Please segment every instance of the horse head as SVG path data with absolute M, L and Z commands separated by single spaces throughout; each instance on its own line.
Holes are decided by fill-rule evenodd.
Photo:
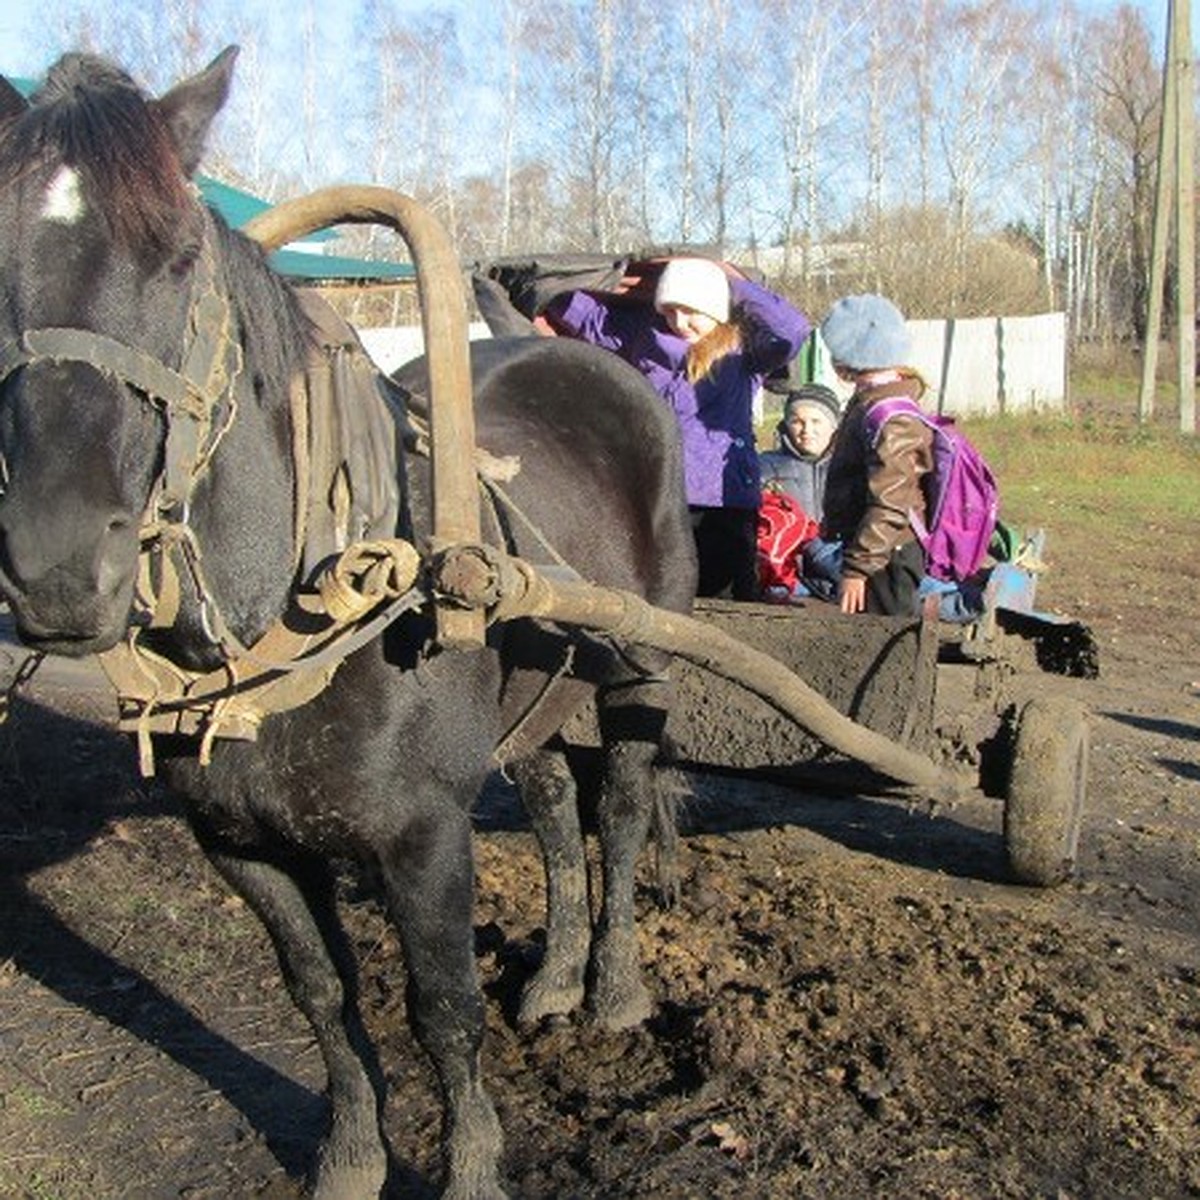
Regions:
M 230 47 L 201 72 L 152 100 L 120 70 L 95 57 L 71 53 L 58 61 L 29 103 L 0 78 L 0 489 L 0 584 L 24 641 L 47 651 L 80 655 L 111 647 L 139 617 L 139 574 L 146 576 L 145 546 L 165 531 L 195 554 L 200 526 L 220 518 L 210 479 L 238 408 L 237 376 L 252 402 L 258 378 L 246 363 L 244 309 L 231 308 L 225 274 L 234 236 L 204 207 L 191 180 L 213 119 L 228 95 L 236 49 Z M 245 565 L 217 554 L 209 567 L 219 578 Z M 265 470 L 264 495 L 276 499 L 286 482 Z

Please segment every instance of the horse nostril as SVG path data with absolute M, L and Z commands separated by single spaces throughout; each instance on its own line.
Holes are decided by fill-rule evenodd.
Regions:
M 136 521 L 126 512 L 117 512 L 112 514 L 104 524 L 103 533 L 98 546 L 94 569 L 95 586 L 101 596 L 115 596 L 126 586 L 132 566 L 137 556 L 136 538 L 132 533 L 136 528 Z

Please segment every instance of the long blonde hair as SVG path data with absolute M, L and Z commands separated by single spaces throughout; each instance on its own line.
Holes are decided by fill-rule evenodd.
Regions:
M 720 360 L 742 347 L 742 330 L 737 321 L 732 319 L 717 325 L 701 339 L 689 348 L 686 359 L 686 371 L 689 382 L 694 384 L 707 377 Z
M 919 394 L 918 398 L 923 395 L 928 389 L 928 383 L 918 369 L 908 366 L 902 366 L 897 369 L 902 378 L 916 381 L 919 386 Z

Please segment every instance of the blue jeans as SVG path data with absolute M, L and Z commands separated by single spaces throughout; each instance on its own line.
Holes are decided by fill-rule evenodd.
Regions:
M 983 611 L 983 587 L 967 581 L 957 583 L 939 580 L 926 574 L 922 579 L 918 589 L 918 596 L 921 600 L 930 595 L 938 595 L 938 620 L 953 623 L 965 623 L 976 619 Z
M 840 541 L 826 541 L 818 537 L 810 540 L 802 546 L 798 585 L 804 589 L 803 594 L 829 601 L 836 601 L 842 572 L 842 545 Z
M 799 593 L 830 601 L 836 601 L 842 572 L 843 545 L 840 541 L 826 541 L 815 537 L 803 546 L 801 558 L 800 587 L 804 591 Z M 983 610 L 983 587 L 970 582 L 956 583 L 940 580 L 925 574 L 918 587 L 918 613 L 921 601 L 928 595 L 939 595 L 938 615 L 940 620 L 955 623 L 965 623 L 978 617 Z

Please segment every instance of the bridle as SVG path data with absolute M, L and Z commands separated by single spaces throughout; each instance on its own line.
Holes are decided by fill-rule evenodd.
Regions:
M 143 774 L 154 773 L 151 733 L 199 734 L 202 762 L 207 762 L 214 737 L 254 738 L 263 716 L 301 705 L 327 685 L 341 660 L 405 611 L 425 604 L 426 591 L 416 585 L 422 564 L 412 546 L 394 539 L 349 544 L 305 594 L 293 593 L 289 610 L 248 648 L 232 633 L 203 577 L 201 548 L 190 519 L 192 495 L 238 412 L 238 387 L 246 387 L 242 349 L 234 336 L 232 310 L 218 282 L 212 243 L 215 233 L 212 215 L 204 209 L 205 237 L 195 263 L 180 366 L 169 366 L 143 349 L 89 329 L 66 327 L 37 328 L 0 347 L 0 384 L 20 368 L 40 363 L 84 363 L 133 390 L 164 414 L 166 429 L 163 464 L 141 519 L 134 621 L 126 641 L 98 656 L 118 695 L 122 727 L 138 735 Z M 171 628 L 180 612 L 180 566 L 193 583 L 205 636 L 218 651 L 222 665 L 206 673 L 182 668 L 139 643 L 142 630 Z M 293 522 L 293 561 L 298 567 L 304 555 L 311 498 L 307 490 L 319 488 L 322 466 L 313 467 L 310 441 L 330 442 L 313 434 L 307 376 L 291 387 L 292 451 L 297 480 Z M 337 371 L 322 361 L 311 370 Z
M 211 241 L 215 233 L 211 214 L 203 208 L 206 229 L 202 247 L 195 261 L 180 366 L 171 367 L 147 351 L 94 330 L 76 327 L 48 327 L 25 331 L 17 340 L 0 345 L 0 384 L 20 368 L 43 363 L 82 363 L 133 389 L 164 414 L 166 426 L 163 465 L 140 521 L 139 540 L 142 549 L 137 603 L 147 624 L 169 627 L 178 611 L 178 589 L 172 585 L 152 589 L 151 580 L 167 581 L 175 578 L 170 553 L 177 547 L 196 587 L 205 634 L 226 656 L 244 649 L 231 633 L 203 580 L 197 538 L 190 524 L 191 497 L 223 435 L 237 416 L 237 387 L 243 368 L 242 348 L 233 335 L 231 307 L 218 283 Z
M 155 501 L 161 511 L 186 505 L 196 479 L 201 473 L 226 426 L 214 429 L 213 419 L 222 399 L 233 396 L 234 386 L 243 366 L 241 347 L 231 334 L 232 317 L 229 303 L 218 285 L 211 244 L 212 216 L 205 210 L 206 235 L 194 266 L 185 342 L 179 367 L 171 367 L 142 349 L 93 330 L 75 327 L 50 327 L 25 331 L 17 340 L 0 345 L 0 383 L 21 367 L 44 362 L 82 362 L 135 389 L 165 413 L 168 428 L 164 470 Z

